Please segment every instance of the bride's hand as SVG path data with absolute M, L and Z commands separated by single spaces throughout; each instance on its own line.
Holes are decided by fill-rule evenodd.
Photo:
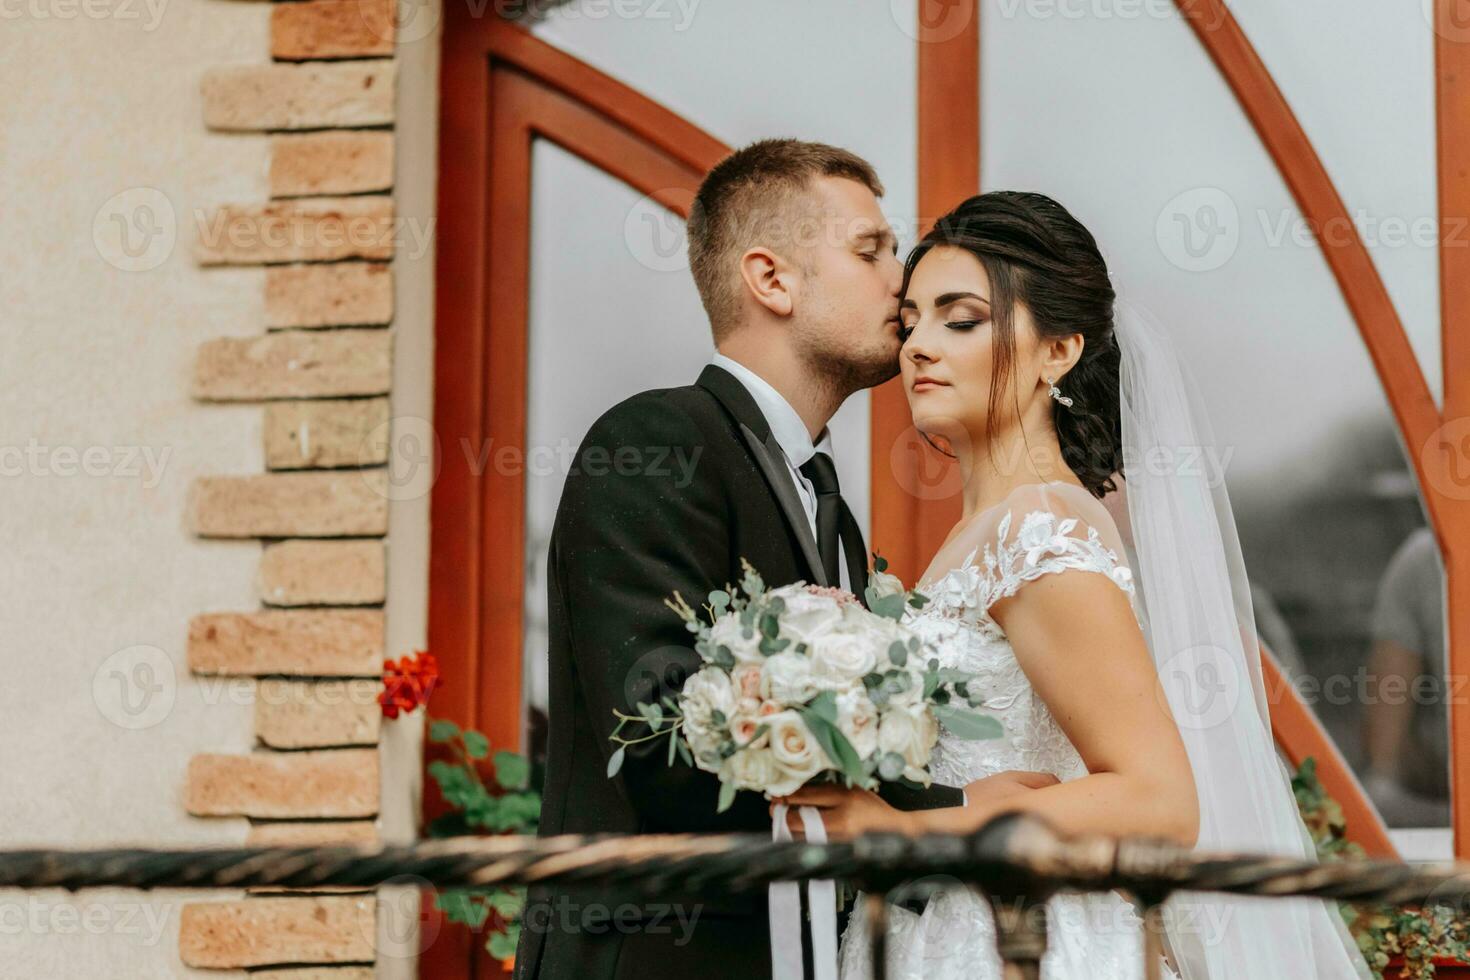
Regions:
M 805 837 L 801 817 L 796 808 L 804 805 L 818 808 L 829 839 L 846 839 L 870 832 L 884 831 L 910 833 L 906 814 L 890 805 L 875 793 L 861 788 L 849 788 L 832 784 L 817 784 L 802 787 L 789 796 L 775 798 L 771 805 L 772 812 L 776 803 L 788 803 L 787 824 L 795 838 Z
M 1009 770 L 988 776 L 970 783 L 965 788 L 966 797 L 972 805 L 978 802 L 993 802 L 1025 792 L 1057 784 L 1061 781 L 1054 775 L 1049 773 L 1018 770 Z

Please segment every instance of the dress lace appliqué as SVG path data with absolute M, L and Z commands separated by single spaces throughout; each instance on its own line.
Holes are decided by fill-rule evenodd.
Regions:
M 1001 520 L 991 541 L 973 549 L 960 565 L 918 589 L 932 600 L 920 611 L 908 610 L 904 621 L 930 644 L 943 665 L 973 673 L 970 689 L 983 695 L 979 710 L 999 720 L 1005 735 L 992 740 L 964 741 L 942 731 L 931 763 L 936 782 L 956 787 L 1005 770 L 1048 771 L 1064 781 L 1087 774 L 1084 762 L 1020 667 L 1002 628 L 990 615 L 990 606 L 1043 575 L 1076 569 L 1103 574 L 1127 594 L 1136 616 L 1138 609 L 1132 574 L 1091 525 L 1080 535 L 1077 518 L 1031 508 L 1013 532 L 1010 511 Z M 898 980 L 1002 980 L 992 913 L 982 897 L 960 888 L 936 894 L 922 915 L 890 905 L 889 976 Z M 1142 921 L 1120 895 L 1109 892 L 1101 894 L 1062 893 L 1049 900 L 1049 949 L 1042 963 L 1042 980 L 1128 980 L 1142 974 Z M 861 980 L 871 976 L 866 919 L 859 901 L 841 942 L 842 980 Z M 1163 965 L 1162 976 L 1178 979 Z

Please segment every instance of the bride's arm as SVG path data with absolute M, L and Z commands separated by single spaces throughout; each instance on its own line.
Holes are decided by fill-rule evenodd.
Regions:
M 1084 571 L 1045 575 L 991 606 L 992 615 L 1005 631 L 1023 671 L 1084 760 L 1087 776 L 996 800 L 980 799 L 969 807 L 905 814 L 909 831 L 970 831 L 1002 812 L 1021 811 L 1039 814 L 1063 832 L 1166 837 L 1191 846 L 1198 837 L 1199 811 L 1192 770 L 1180 734 L 1157 682 L 1155 667 L 1125 594 L 1104 576 Z

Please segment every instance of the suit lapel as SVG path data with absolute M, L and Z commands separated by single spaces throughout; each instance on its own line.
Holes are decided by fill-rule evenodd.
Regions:
M 828 585 L 816 540 L 811 531 L 809 520 L 791 476 L 784 454 L 774 436 L 768 433 L 764 443 L 759 441 L 755 432 L 740 422 L 741 431 L 774 492 L 789 523 L 795 531 L 813 577 L 818 585 Z
M 827 585 L 819 550 L 806 513 L 791 475 L 783 452 L 758 405 L 742 383 L 728 372 L 712 364 L 705 367 L 696 383 L 710 391 L 721 403 L 735 420 L 743 437 L 799 543 L 813 581 L 820 585 Z
M 867 584 L 867 552 L 860 528 L 844 499 L 842 516 L 839 531 L 847 564 L 851 589 L 865 608 L 869 605 L 864 594 Z

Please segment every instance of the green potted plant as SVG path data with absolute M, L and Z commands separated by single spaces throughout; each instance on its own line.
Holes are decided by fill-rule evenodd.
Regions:
M 1411 980 L 1438 978 L 1470 977 L 1470 922 L 1451 908 L 1339 902 L 1342 914 L 1371 968 L 1381 978 L 1387 976 Z M 1318 856 L 1324 862 L 1365 856 L 1361 847 L 1347 838 L 1345 822 L 1340 806 L 1325 790 L 1317 776 L 1314 758 L 1304 759 L 1292 781 L 1300 811 L 1316 845 Z

